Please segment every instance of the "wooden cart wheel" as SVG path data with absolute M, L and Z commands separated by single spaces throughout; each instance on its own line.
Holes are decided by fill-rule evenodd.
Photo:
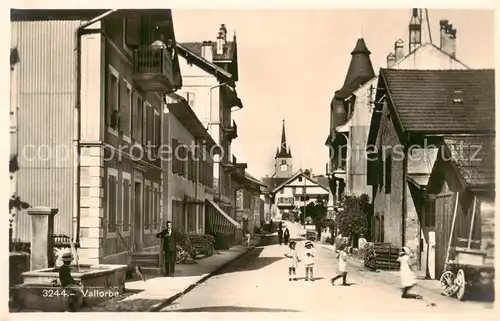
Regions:
M 457 297 L 460 301 L 463 301 L 465 298 L 467 287 L 465 276 L 463 269 L 459 269 L 457 273 L 457 275 L 455 279 L 455 285 L 456 285 L 458 289 L 456 293 Z
M 452 296 L 456 293 L 458 289 L 454 281 L 455 281 L 455 277 L 454 273 L 450 271 L 447 271 L 442 274 L 440 279 L 441 289 L 441 293 L 446 296 Z

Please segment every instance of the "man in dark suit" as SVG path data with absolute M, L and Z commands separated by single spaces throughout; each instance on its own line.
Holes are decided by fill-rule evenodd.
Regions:
M 166 229 L 156 235 L 157 238 L 163 238 L 163 248 L 165 264 L 166 276 L 171 276 L 174 272 L 175 268 L 176 252 L 176 248 L 178 240 L 178 236 L 176 232 L 172 228 L 172 224 L 169 220 L 167 223 Z

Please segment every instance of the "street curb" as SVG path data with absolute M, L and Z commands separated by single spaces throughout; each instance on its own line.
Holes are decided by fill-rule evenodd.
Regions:
M 202 283 L 216 274 L 221 270 L 237 259 L 246 254 L 257 247 L 252 245 L 243 252 L 234 258 L 224 263 L 211 272 L 206 275 L 190 285 L 182 291 L 156 304 L 149 308 L 146 312 L 157 312 L 172 303 L 180 297 L 186 294 L 192 290 L 197 286 Z

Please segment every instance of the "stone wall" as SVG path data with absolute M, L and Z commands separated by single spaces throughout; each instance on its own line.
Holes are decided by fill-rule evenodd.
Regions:
M 396 246 L 408 246 L 412 251 L 415 256 L 414 265 L 417 266 L 419 254 L 420 225 L 415 205 L 410 192 L 408 184 L 404 176 L 404 170 L 405 162 L 401 154 L 403 150 L 398 138 L 393 124 L 388 112 L 387 106 L 384 106 L 377 141 L 377 146 L 382 146 L 383 168 L 378 170 L 383 170 L 383 186 L 379 186 L 374 197 L 374 212 L 375 216 L 384 216 L 384 242 L 388 242 Z M 391 170 L 390 192 L 386 193 L 385 179 L 387 174 L 385 169 L 386 155 L 393 154 Z M 403 227 L 403 197 L 406 201 L 406 211 Z M 405 240 L 403 245 L 402 240 L 403 228 L 404 228 Z

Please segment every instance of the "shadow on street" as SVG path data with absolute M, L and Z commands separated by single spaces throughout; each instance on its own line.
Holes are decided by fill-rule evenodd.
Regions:
M 259 257 L 264 249 L 263 247 L 257 247 L 244 254 L 214 274 L 214 276 L 236 272 L 249 271 L 258 270 L 285 258 L 283 257 Z
M 304 311 L 289 309 L 268 308 L 252 307 L 228 306 L 209 306 L 205 307 L 191 308 L 166 311 L 167 312 L 302 312 Z

